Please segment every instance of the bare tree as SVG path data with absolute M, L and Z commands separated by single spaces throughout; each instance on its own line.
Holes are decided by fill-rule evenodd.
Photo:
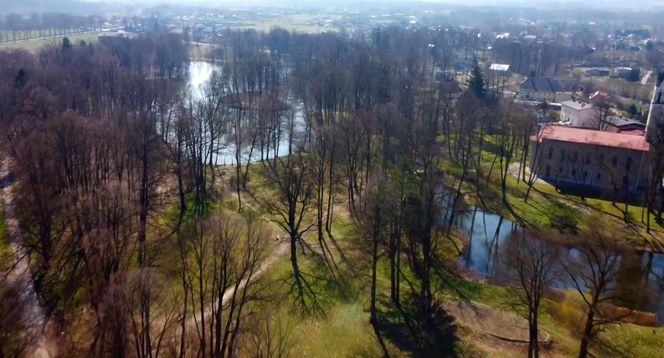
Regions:
M 581 334 L 581 341 L 579 351 L 579 357 L 584 358 L 589 355 L 590 346 L 595 340 L 598 333 L 607 325 L 615 322 L 621 318 L 601 314 L 601 309 L 604 305 L 615 301 L 619 299 L 615 285 L 618 273 L 621 251 L 617 244 L 600 232 L 595 230 L 582 245 L 578 246 L 576 254 L 570 256 L 570 262 L 562 265 L 570 278 L 574 287 L 583 300 L 585 318 Z
M 214 214 L 200 222 L 192 223 L 183 233 L 183 237 L 186 253 L 183 257 L 181 270 L 186 282 L 185 295 L 189 295 L 189 300 L 185 300 L 183 310 L 191 314 L 191 320 L 183 322 L 182 330 L 192 326 L 196 334 L 196 343 L 190 346 L 180 347 L 181 352 L 199 352 L 201 356 L 218 357 L 229 357 L 235 355 L 239 338 L 243 331 L 243 327 L 248 314 L 248 303 L 256 299 L 258 282 L 255 277 L 265 254 L 265 245 L 268 235 L 252 220 L 230 219 L 219 214 Z
M 544 241 L 536 240 L 526 236 L 524 232 L 514 234 L 507 247 L 508 266 L 516 282 L 512 290 L 519 303 L 517 310 L 524 315 L 528 321 L 529 331 L 529 337 L 528 358 L 539 357 L 539 314 L 542 297 L 551 286 L 555 278 L 559 255 L 558 250 Z
M 312 210 L 313 189 L 311 163 L 302 146 L 295 147 L 293 115 L 288 122 L 289 143 L 288 154 L 282 157 L 276 157 L 262 162 L 265 175 L 269 185 L 275 189 L 276 193 L 272 198 L 266 199 L 265 204 L 269 213 L 277 217 L 276 223 L 283 228 L 288 235 L 290 243 L 290 259 L 292 266 L 297 293 L 302 307 L 306 309 L 305 294 L 305 284 L 298 264 L 297 245 L 304 247 L 305 243 L 302 236 L 313 227 L 315 223 L 309 224 L 305 221 L 308 213 Z

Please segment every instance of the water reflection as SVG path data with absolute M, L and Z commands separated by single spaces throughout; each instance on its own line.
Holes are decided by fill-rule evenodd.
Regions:
M 476 278 L 484 280 L 497 284 L 505 284 L 503 275 L 498 274 L 499 270 L 507 266 L 506 258 L 501 254 L 510 241 L 517 238 L 522 232 L 522 227 L 500 216 L 471 206 L 466 210 L 456 214 L 453 220 L 454 226 L 462 231 L 469 240 L 459 259 L 458 264 Z M 664 323 L 664 254 L 646 253 L 632 250 L 621 253 L 618 277 L 616 281 L 616 289 L 624 304 L 635 309 L 657 313 L 659 323 Z M 577 249 L 542 241 L 547 245 L 557 245 L 561 251 L 561 260 L 578 257 L 579 253 Z M 567 289 L 573 288 L 571 279 L 565 274 L 561 274 L 554 286 L 558 288 Z M 529 235 L 528 240 L 541 240 Z
M 192 100 L 199 100 L 203 98 L 203 92 L 205 87 L 215 71 L 220 72 L 224 69 L 218 64 L 201 61 L 194 61 L 189 63 L 188 68 L 188 74 L 185 87 L 187 93 Z M 262 159 L 273 158 L 275 155 L 280 156 L 287 155 L 289 148 L 289 141 L 287 123 L 287 118 L 284 118 L 277 144 L 276 149 L 271 149 L 269 153 L 261 153 L 260 147 L 252 150 L 248 147 L 242 149 L 240 161 L 243 165 L 249 162 L 256 162 Z M 236 165 L 235 147 L 232 135 L 228 130 L 221 140 L 221 144 L 215 151 L 213 158 L 213 162 L 218 165 Z M 302 104 L 292 100 L 293 104 L 294 142 L 298 142 L 303 136 L 305 129 L 305 124 L 304 113 Z M 290 115 L 290 111 L 286 111 L 286 115 Z

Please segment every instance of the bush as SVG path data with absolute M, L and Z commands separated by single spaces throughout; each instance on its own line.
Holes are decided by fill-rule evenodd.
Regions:
M 578 230 L 577 227 L 578 223 L 576 219 L 571 215 L 566 213 L 551 215 L 551 226 L 557 229 L 560 233 L 565 234 L 576 234 Z
M 583 329 L 584 314 L 581 308 L 582 306 L 581 297 L 575 293 L 567 293 L 564 300 L 559 303 L 553 303 L 548 308 L 548 312 L 551 317 L 562 326 L 574 333 L 580 334 Z

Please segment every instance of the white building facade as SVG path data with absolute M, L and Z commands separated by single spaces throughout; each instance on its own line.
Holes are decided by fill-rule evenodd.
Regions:
M 566 101 L 561 103 L 561 114 L 560 118 L 561 122 L 573 127 L 584 128 L 590 128 L 594 129 L 597 128 L 597 112 L 591 104 L 583 102 L 573 101 Z

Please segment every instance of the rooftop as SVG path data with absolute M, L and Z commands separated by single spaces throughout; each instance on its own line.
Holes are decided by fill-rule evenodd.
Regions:
M 555 126 L 547 126 L 541 129 L 539 141 L 549 140 L 556 141 L 595 145 L 641 151 L 650 151 L 650 144 L 646 142 L 645 137 L 641 136 L 626 134 L 601 131 L 553 125 Z M 532 142 L 537 140 L 537 136 L 531 136 Z
M 562 89 L 560 85 L 557 80 L 546 77 L 529 77 L 523 81 L 520 85 L 520 90 L 524 91 L 545 92 L 560 92 Z
M 490 66 L 490 70 L 496 71 L 505 72 L 509 70 L 510 65 L 506 64 L 492 63 Z
M 571 108 L 575 110 L 579 110 L 592 109 L 593 107 L 591 104 L 583 102 L 575 101 L 566 101 L 560 103 L 562 107 L 567 107 Z
M 609 116 L 605 119 L 607 123 L 616 127 L 632 126 L 637 127 L 645 128 L 645 124 L 636 120 L 620 116 Z

